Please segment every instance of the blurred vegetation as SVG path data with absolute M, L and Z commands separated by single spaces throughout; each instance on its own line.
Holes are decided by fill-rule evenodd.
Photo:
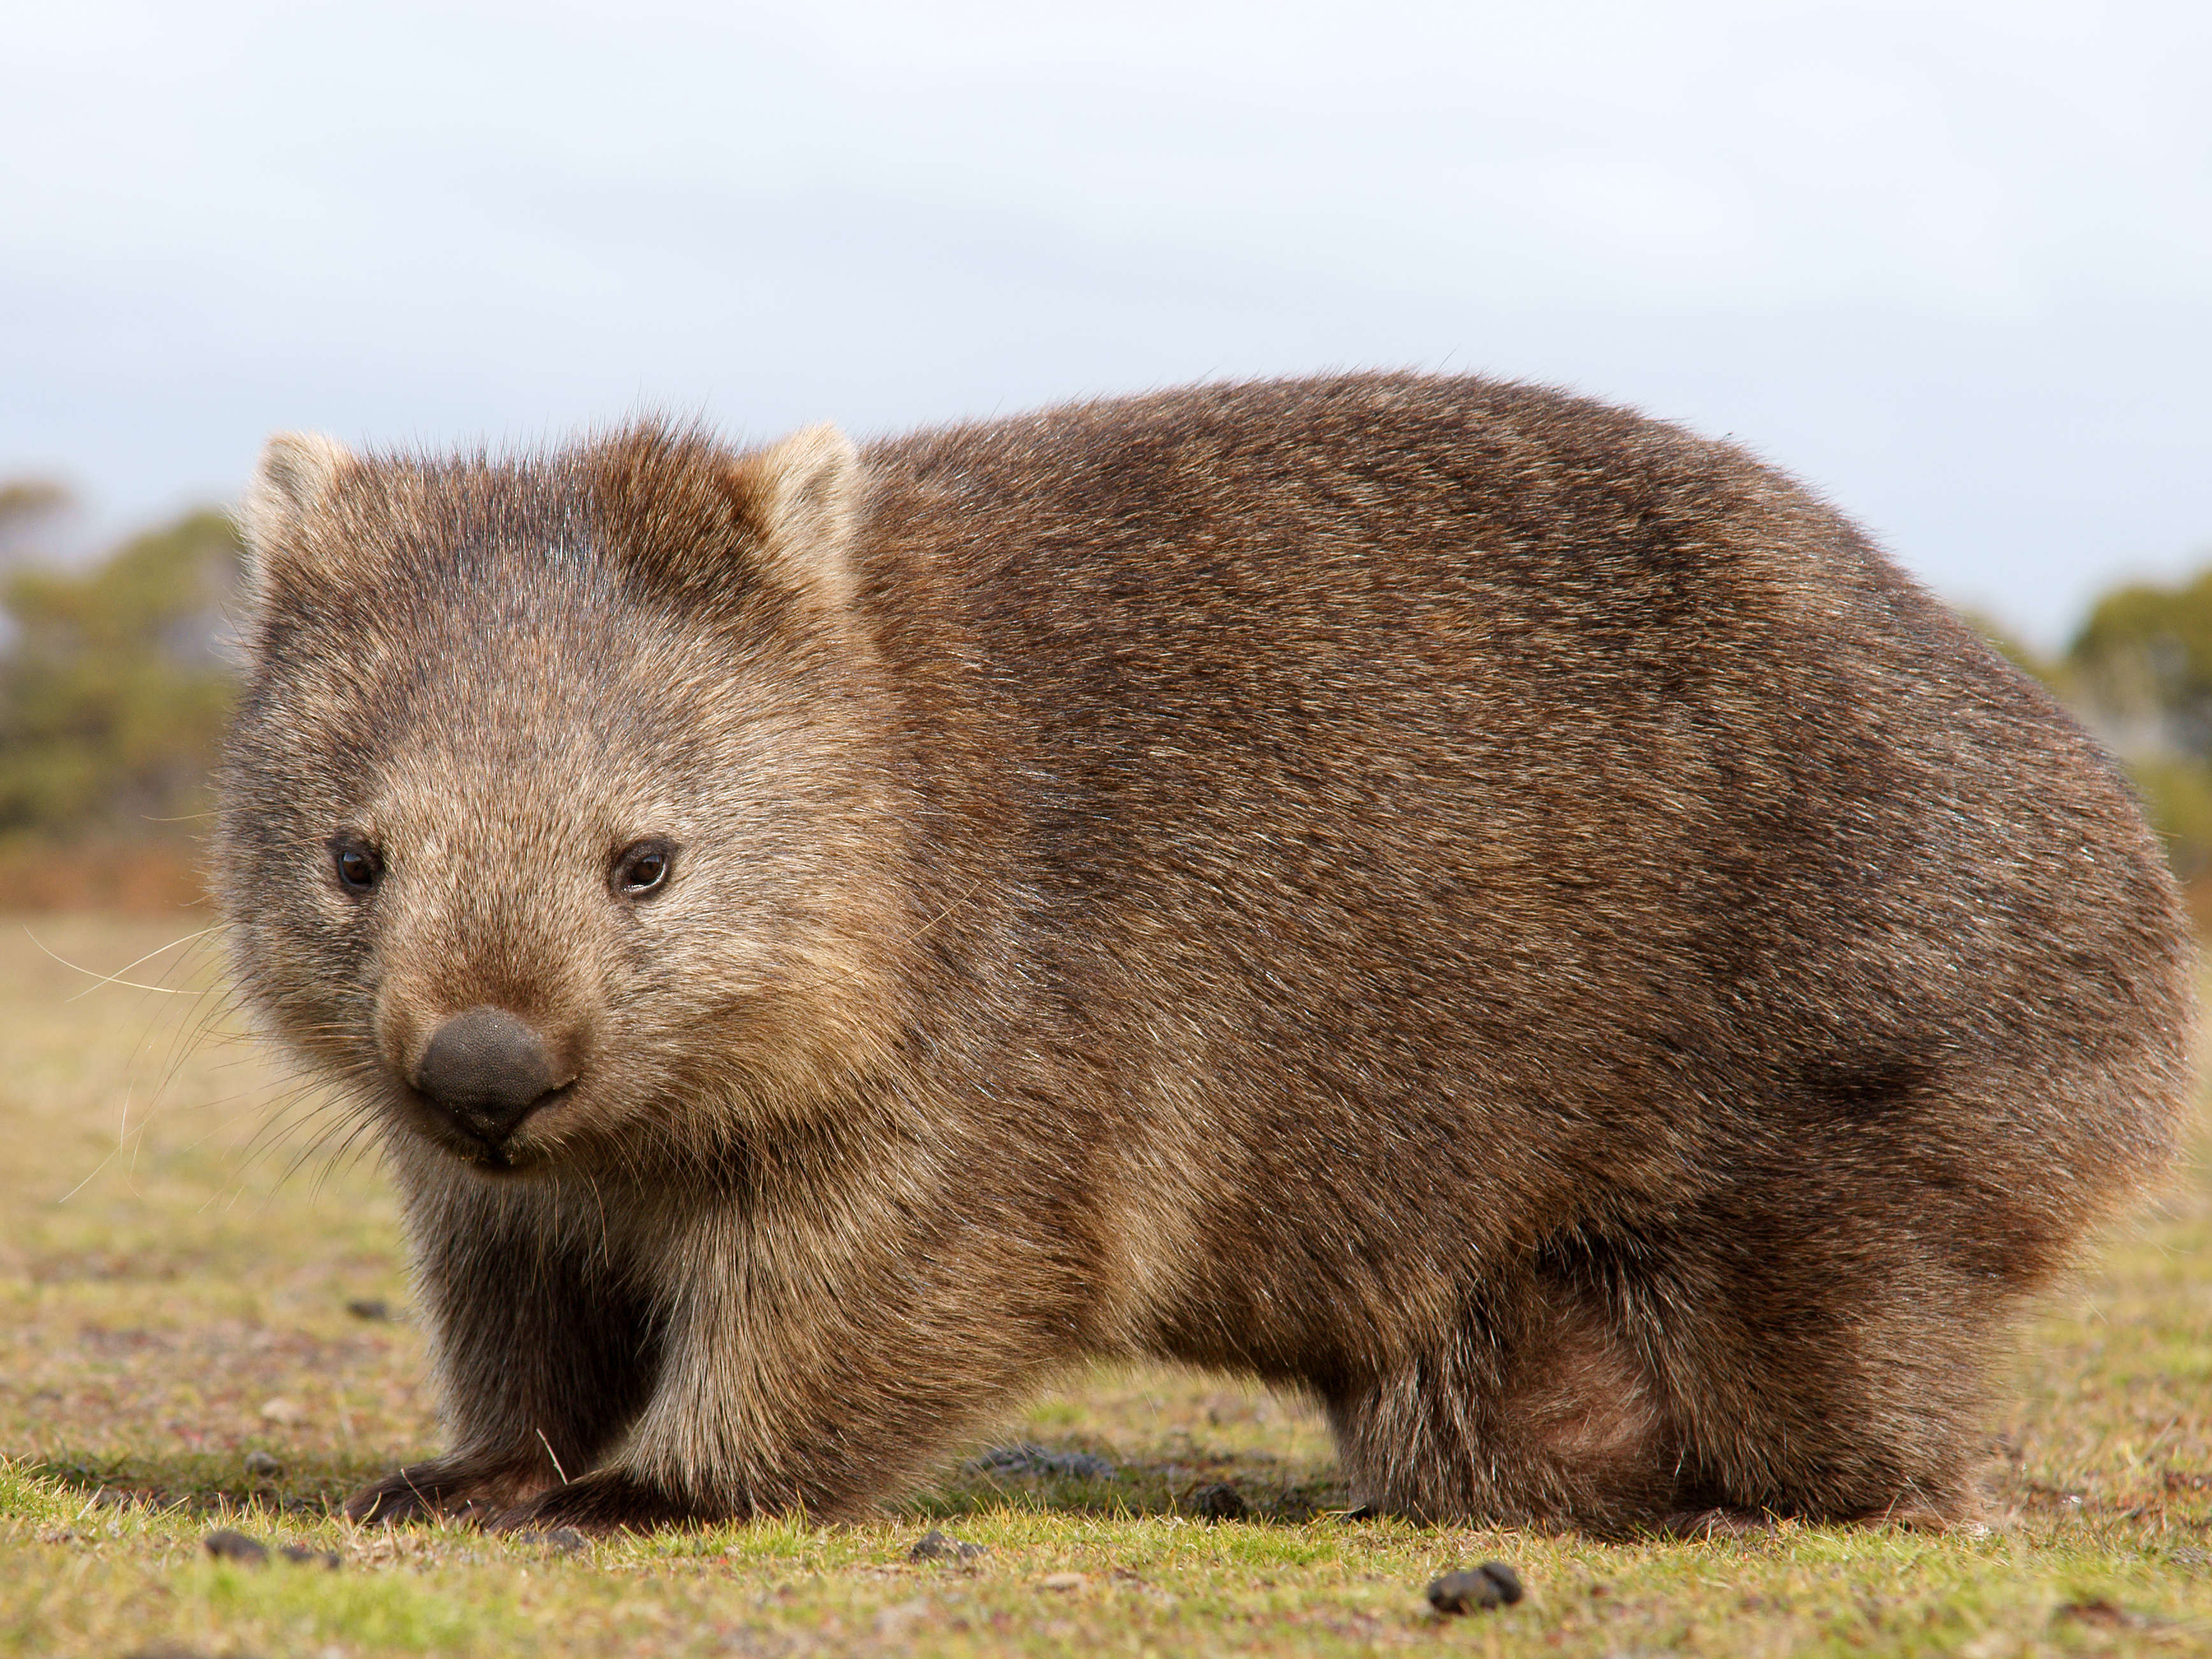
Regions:
M 2066 651 L 2056 659 L 2041 659 L 1979 618 L 1975 619 L 1996 649 L 2049 686 L 2128 767 L 2179 877 L 2200 890 L 2212 887 L 2212 565 L 2172 586 L 2142 582 L 2115 587 L 2100 597 Z M 2212 908 L 2212 892 L 2200 891 L 2200 914 Z
M 228 517 L 214 510 L 199 510 L 130 539 L 95 562 L 67 565 L 40 556 L 39 531 L 67 509 L 67 494 L 53 484 L 33 481 L 0 487 L 0 602 L 7 618 L 4 653 L 0 653 L 0 902 L 28 905 L 157 896 L 173 902 L 186 897 L 209 799 L 207 784 L 233 695 L 233 673 L 225 656 L 226 606 L 236 586 L 241 550 Z
M 2172 587 L 2136 583 L 2110 591 L 2097 602 L 2068 653 L 2067 665 L 2081 685 L 2083 703 L 2103 722 L 2102 734 L 2130 763 L 2154 823 L 2166 838 L 2178 872 L 2191 882 L 2212 879 L 2212 567 Z
M 49 480 L 28 479 L 0 486 L 0 908 L 188 900 L 209 800 L 206 782 L 232 696 L 233 669 L 226 655 L 226 608 L 235 592 L 242 551 L 228 517 L 204 509 L 133 538 L 97 561 L 62 563 L 45 550 L 72 506 L 67 490 Z M 2212 565 L 2172 586 L 2132 583 L 2103 594 L 2063 654 L 2045 659 L 1976 617 L 1995 649 L 2051 687 L 2129 767 L 2180 876 L 2203 891 L 2212 920 Z

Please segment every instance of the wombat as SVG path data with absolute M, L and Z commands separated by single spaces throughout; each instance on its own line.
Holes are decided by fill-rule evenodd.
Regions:
M 1358 375 L 1176 391 L 855 446 L 826 426 L 745 453 L 660 423 L 520 459 L 357 455 L 316 437 L 273 439 L 249 500 L 251 672 L 224 762 L 216 868 L 241 985 L 268 1024 L 376 1122 L 403 1200 L 452 1448 L 356 1495 L 358 1519 L 469 1513 L 502 1528 L 649 1527 L 785 1511 L 848 1518 L 921 1480 L 1011 1401 L 1083 1356 L 1227 1368 L 1311 1395 L 1329 1420 L 1353 1502 L 1412 1517 L 1637 1533 L 1697 1518 L 1969 1516 L 1990 1370 L 2023 1299 L 2163 1165 L 2185 1093 L 2191 958 L 2173 888 L 2124 780 L 2068 718 L 1806 491 L 1737 450 L 1561 392 L 1473 378 Z

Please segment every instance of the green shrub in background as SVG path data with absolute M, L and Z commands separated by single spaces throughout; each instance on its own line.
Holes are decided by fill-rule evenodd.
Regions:
M 2212 567 L 2177 585 L 2132 584 L 2112 589 L 2098 599 L 2061 665 L 2062 681 L 2091 723 L 2130 767 L 2154 823 L 2166 839 L 2176 872 L 2187 882 L 2212 877 Z
M 66 563 L 41 556 L 68 505 L 66 492 L 46 482 L 0 485 L 0 908 L 124 908 L 169 912 L 196 902 L 210 774 L 234 694 L 234 672 L 225 656 L 226 605 L 237 584 L 240 548 L 225 516 L 203 509 L 130 539 L 96 562 Z
M 2067 654 L 2066 664 L 2081 678 L 2086 696 L 2109 716 L 2155 728 L 2150 740 L 2199 763 L 2212 763 L 2212 567 L 2174 586 L 2131 583 L 2100 596 Z
M 127 542 L 104 560 L 80 570 L 32 565 L 14 569 L 0 589 L 13 634 L 0 665 L 0 838 L 100 836 L 159 837 L 177 833 L 165 826 L 206 810 L 205 780 L 216 757 L 233 694 L 234 676 L 223 656 L 224 607 L 235 585 L 240 549 L 227 517 L 202 510 Z
M 2137 761 L 2129 768 L 2143 800 L 2148 817 L 2166 843 L 2169 858 L 2179 877 L 2187 884 L 2212 878 L 2212 766 L 2174 755 Z

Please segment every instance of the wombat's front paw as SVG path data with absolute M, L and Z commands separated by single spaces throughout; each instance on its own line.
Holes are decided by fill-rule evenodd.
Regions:
M 494 1532 L 549 1531 L 562 1526 L 595 1534 L 626 1530 L 643 1533 L 665 1527 L 696 1526 L 724 1517 L 679 1500 L 616 1470 L 603 1470 L 568 1484 L 556 1486 L 501 1512 L 489 1524 Z
M 446 1519 L 486 1521 L 538 1492 L 544 1483 L 509 1469 L 494 1469 L 452 1460 L 438 1460 L 407 1466 L 353 1494 L 344 1504 L 347 1518 L 360 1523 L 399 1524 Z

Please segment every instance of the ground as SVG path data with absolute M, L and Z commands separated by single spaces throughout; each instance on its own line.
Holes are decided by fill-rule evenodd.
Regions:
M 356 1529 L 331 1516 L 332 1498 L 437 1441 L 390 1197 L 370 1158 L 311 1152 L 320 1097 L 291 1091 L 213 994 L 161 994 L 82 972 L 194 993 L 214 982 L 206 952 L 189 945 L 118 973 L 137 956 L 200 926 L 70 917 L 0 921 L 0 1655 L 663 1654 L 1357 1653 L 1412 1650 L 1514 1655 L 2212 1652 L 2212 1197 L 2203 1148 L 2145 1220 L 2115 1235 L 2028 1330 L 1992 1438 L 1992 1527 L 1978 1534 L 1784 1526 L 1766 1536 L 1617 1547 L 1502 1531 L 1420 1528 L 1347 1518 L 1323 1431 L 1310 1409 L 1231 1380 L 1159 1370 L 1099 1370 L 1019 1410 L 923 1493 L 874 1524 L 835 1529 L 781 1522 L 625 1541 L 492 1540 L 473 1531 Z M 1512 1563 L 1528 1589 L 1519 1606 L 1443 1619 L 1422 1598 L 1431 1577 L 1492 1559 Z M 317 1554 L 259 1564 L 210 1557 L 204 1540 L 221 1528 Z M 908 1552 L 931 1527 L 987 1553 L 917 1564 Z M 1104 1463 L 1054 1465 L 1034 1451 L 980 1463 L 989 1449 L 1027 1445 Z

